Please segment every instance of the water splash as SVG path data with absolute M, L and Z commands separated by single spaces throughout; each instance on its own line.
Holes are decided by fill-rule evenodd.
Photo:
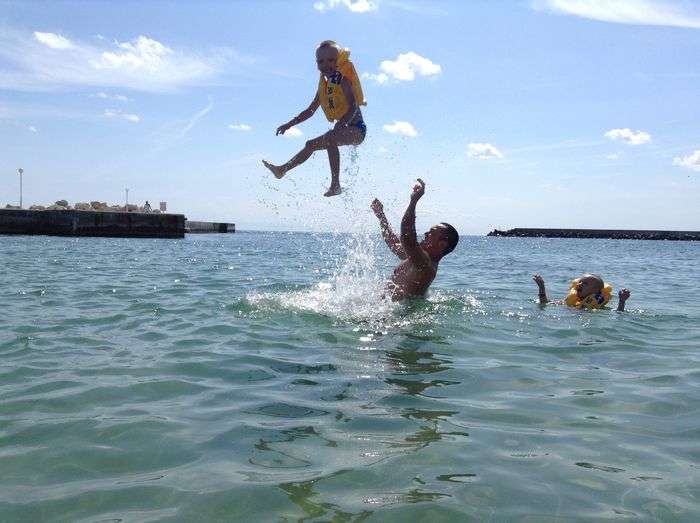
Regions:
M 376 257 L 376 240 L 368 234 L 334 236 L 334 241 L 342 238 L 342 255 L 335 259 L 328 256 L 326 269 L 330 276 L 311 287 L 292 291 L 265 293 L 250 293 L 247 297 L 248 301 L 257 306 L 272 305 L 294 311 L 311 312 L 344 321 L 376 321 L 391 316 L 397 305 L 392 302 L 386 290 L 386 279 Z

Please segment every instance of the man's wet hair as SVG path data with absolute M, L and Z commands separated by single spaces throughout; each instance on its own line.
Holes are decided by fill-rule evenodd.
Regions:
M 448 254 L 454 250 L 458 243 L 459 239 L 459 235 L 456 229 L 451 225 L 444 222 L 439 225 L 444 228 L 444 237 L 448 243 L 444 250 L 442 254 L 443 256 Z

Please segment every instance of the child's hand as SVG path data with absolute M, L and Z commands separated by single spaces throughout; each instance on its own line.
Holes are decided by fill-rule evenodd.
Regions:
M 543 279 L 541 275 L 537 274 L 533 274 L 533 279 L 540 289 L 543 289 L 545 285 L 544 279 Z
M 621 302 L 625 302 L 630 297 L 631 293 L 628 289 L 624 288 L 619 291 L 618 295 L 619 299 Z
M 425 184 L 422 179 L 418 178 L 413 188 L 411 196 L 411 201 L 417 201 L 424 195 L 425 191 Z
M 278 127 L 276 131 L 276 136 L 282 134 L 282 135 L 292 126 L 288 123 L 287 123 Z
M 384 213 L 383 206 L 383 205 L 381 201 L 375 198 L 371 204 L 371 208 L 375 214 L 375 215 L 379 216 Z

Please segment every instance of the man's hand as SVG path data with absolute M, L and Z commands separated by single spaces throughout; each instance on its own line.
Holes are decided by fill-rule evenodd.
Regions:
M 544 290 L 545 284 L 544 280 L 541 275 L 537 274 L 533 274 L 533 279 L 541 291 Z
M 292 125 L 289 123 L 285 123 L 277 128 L 276 133 L 276 135 L 283 135 Z
M 376 216 L 378 217 L 384 214 L 383 205 L 381 201 L 375 198 L 371 204 L 371 208 Z
M 425 191 L 425 183 L 419 178 L 413 188 L 411 196 L 411 201 L 416 202 L 424 195 Z

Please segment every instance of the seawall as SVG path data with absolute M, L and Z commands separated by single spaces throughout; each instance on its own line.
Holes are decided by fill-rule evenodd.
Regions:
M 633 239 L 656 240 L 695 241 L 700 241 L 700 231 L 672 231 L 650 230 L 582 229 L 558 229 L 536 228 L 516 228 L 504 231 L 496 229 L 488 233 L 487 236 L 515 237 L 537 237 L 560 238 L 583 238 L 606 239 Z
M 183 238 L 185 231 L 185 216 L 180 214 L 164 214 L 129 212 L 61 210 L 47 210 L 37 211 L 17 209 L 0 209 L 0 234 L 79 236 L 129 237 L 152 238 Z
M 207 222 L 186 220 L 185 227 L 187 233 L 235 233 L 236 231 L 235 224 L 231 223 L 215 222 Z

